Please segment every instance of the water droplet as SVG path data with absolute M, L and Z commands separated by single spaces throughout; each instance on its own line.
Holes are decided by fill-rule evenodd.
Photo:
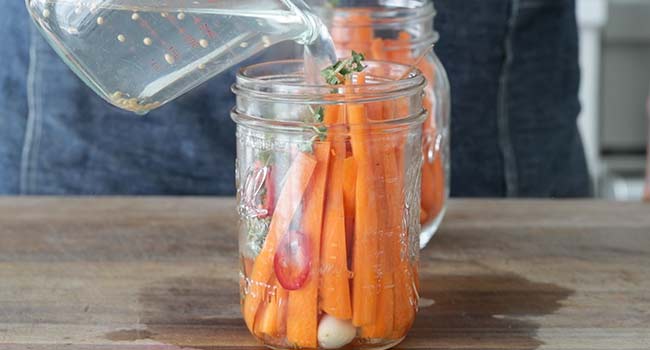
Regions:
M 166 60 L 169 65 L 170 63 L 170 65 L 175 63 L 175 58 L 170 54 L 168 53 L 164 55 L 164 59 Z
M 186 13 L 181 12 L 179 14 L 178 12 L 177 19 L 180 20 L 184 20 L 186 15 L 184 14 Z
M 126 37 L 122 34 L 119 34 L 117 37 L 118 41 L 122 42 L 122 43 L 126 41 Z
M 205 39 L 200 39 L 199 42 L 200 46 L 204 48 L 207 48 L 208 46 L 208 41 Z
M 48 18 L 50 15 L 50 11 L 48 9 L 44 9 L 42 12 L 42 16 L 45 18 Z
M 199 64 L 198 67 L 198 69 L 202 70 L 205 69 L 205 64 Z
M 104 21 L 103 17 L 99 16 L 101 17 L 96 18 L 98 19 L 96 20 L 98 25 L 103 25 L 105 21 Z
M 246 42 L 242 42 L 240 45 L 240 47 L 244 48 L 248 47 L 248 43 Z
M 137 21 L 140 17 L 138 13 L 136 12 L 134 12 L 131 17 L 132 20 Z
M 80 7 L 76 7 L 78 8 L 75 8 L 74 13 L 78 15 L 82 12 L 80 11 L 82 11 Z
M 143 40 L 144 45 L 148 46 L 152 45 L 152 39 L 148 37 L 145 37 Z
M 264 35 L 262 36 L 262 40 L 264 47 L 269 47 L 271 44 L 270 38 L 268 36 Z
M 168 15 L 166 12 L 161 12 L 161 17 L 166 18 Z
M 420 298 L 419 301 L 418 305 L 420 308 L 424 308 L 429 307 L 435 304 L 435 301 L 431 299 L 424 298 Z

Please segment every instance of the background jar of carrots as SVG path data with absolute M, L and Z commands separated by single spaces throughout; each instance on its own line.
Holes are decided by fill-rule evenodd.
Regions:
M 403 339 L 414 321 L 418 302 L 418 275 L 422 122 L 428 117 L 422 105 L 426 81 L 417 69 L 408 74 L 410 67 L 395 63 L 369 61 L 363 72 L 353 72 L 343 85 L 305 85 L 302 61 L 281 61 L 260 64 L 242 69 L 233 90 L 237 96 L 237 105 L 231 114 L 237 125 L 237 164 L 241 303 L 244 320 L 252 334 L 268 346 L 276 348 L 334 349 L 347 347 L 377 349 L 393 346 Z
M 445 69 L 435 53 L 434 46 L 438 39 L 438 34 L 434 29 L 435 8 L 431 0 L 370 1 L 366 0 L 309 0 L 310 5 L 315 6 L 327 24 L 339 55 L 349 55 L 350 50 L 364 53 L 367 59 L 392 61 L 410 65 L 415 64 L 427 79 L 426 96 L 423 103 L 428 112 L 428 118 L 423 125 L 423 154 L 421 210 L 422 233 L 420 239 L 421 248 L 425 246 L 434 234 L 443 218 L 449 193 L 449 144 L 450 100 L 449 83 Z

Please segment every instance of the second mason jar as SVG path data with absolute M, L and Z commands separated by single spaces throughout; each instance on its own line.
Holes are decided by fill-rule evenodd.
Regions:
M 237 163 L 241 305 L 244 319 L 251 333 L 266 345 L 275 348 L 339 348 L 384 349 L 401 342 L 413 323 L 418 303 L 418 274 L 422 122 L 427 118 L 422 102 L 425 80 L 418 70 L 409 73 L 409 67 L 395 63 L 369 61 L 365 70 L 350 77 L 347 85 L 329 86 L 306 85 L 302 61 L 282 61 L 261 64 L 242 69 L 232 90 L 237 94 L 237 104 L 231 115 L 237 124 Z
M 428 117 L 423 126 L 423 157 L 421 205 L 421 215 L 422 231 L 419 244 L 424 247 L 435 233 L 444 215 L 449 192 L 449 175 L 450 153 L 449 146 L 450 98 L 449 83 L 445 69 L 435 53 L 434 46 L 438 39 L 438 34 L 434 29 L 435 9 L 432 0 L 397 0 L 388 2 L 374 1 L 337 1 L 310 0 L 311 4 L 317 7 L 319 14 L 325 19 L 336 47 L 338 57 L 350 56 L 351 49 L 363 53 L 368 59 L 397 62 L 418 67 L 427 79 L 426 96 L 423 103 L 428 112 Z

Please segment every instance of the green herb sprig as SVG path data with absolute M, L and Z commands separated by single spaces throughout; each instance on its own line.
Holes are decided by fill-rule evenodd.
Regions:
M 358 53 L 353 50 L 350 58 L 337 62 L 333 65 L 326 68 L 321 71 L 321 74 L 325 80 L 329 85 L 337 85 L 344 84 L 347 79 L 348 79 L 349 75 L 355 72 L 361 72 L 367 67 L 362 64 L 366 57 L 362 53 Z

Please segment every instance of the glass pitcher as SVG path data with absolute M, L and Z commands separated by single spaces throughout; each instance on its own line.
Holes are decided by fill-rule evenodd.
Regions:
M 420 239 L 421 248 L 425 247 L 438 228 L 444 216 L 449 192 L 450 139 L 449 135 L 450 111 L 450 94 L 448 77 L 444 67 L 432 48 L 438 39 L 438 34 L 434 29 L 435 8 L 432 0 L 398 0 L 384 1 L 352 0 L 335 2 L 327 0 L 309 0 L 308 2 L 324 20 L 332 36 L 337 52 L 344 55 L 351 50 L 365 53 L 368 59 L 383 60 L 416 65 L 427 79 L 428 83 L 423 104 L 429 112 L 429 116 L 423 127 L 423 156 L 421 206 L 422 233 Z
M 328 33 L 320 21 L 301 0 L 226 0 L 222 1 L 206 0 L 187 1 L 183 0 L 26 0 L 29 12 L 40 30 L 54 49 L 78 76 L 99 95 L 115 106 L 141 114 L 164 104 L 239 62 L 278 42 L 292 40 L 305 44 L 314 43 L 315 54 L 328 64 L 335 59 L 333 49 L 328 49 Z

